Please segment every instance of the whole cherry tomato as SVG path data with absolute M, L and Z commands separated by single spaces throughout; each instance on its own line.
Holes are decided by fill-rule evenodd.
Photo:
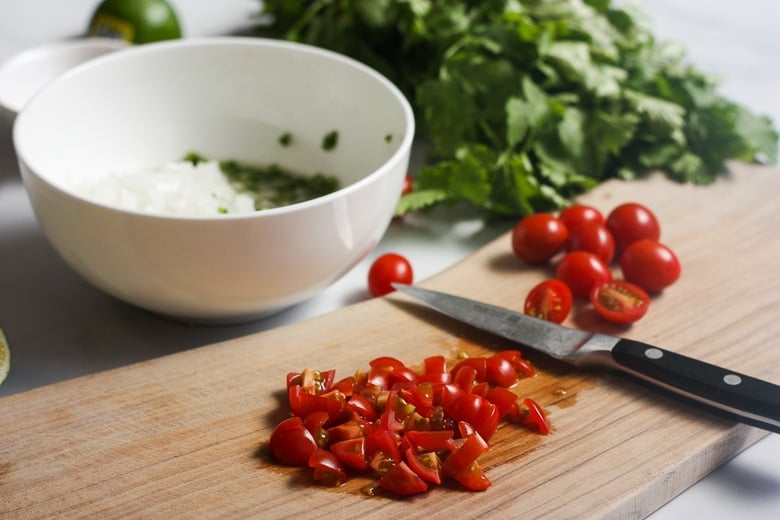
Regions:
M 514 254 L 529 263 L 539 263 L 546 262 L 562 249 L 568 236 L 567 228 L 560 220 L 550 213 L 537 213 L 522 218 L 513 229 L 511 241 Z
M 614 256 L 615 250 L 615 243 L 612 234 L 605 226 L 594 221 L 589 222 L 585 222 L 570 231 L 566 246 L 567 251 L 587 251 L 595 254 L 607 264 L 611 262 Z
M 612 279 L 612 275 L 606 264 L 596 255 L 592 253 L 584 251 L 575 251 L 566 254 L 556 266 L 556 277 L 570 287 L 573 295 L 587 298 L 593 286 Z
M 622 253 L 620 262 L 622 272 L 625 279 L 640 286 L 648 292 L 653 293 L 659 292 L 676 281 L 681 273 L 681 266 L 678 259 L 671 249 L 655 241 L 644 239 L 633 243 Z
M 394 291 L 391 283 L 411 284 L 413 280 L 413 273 L 412 266 L 406 258 L 400 255 L 393 253 L 387 253 L 377 258 L 371 266 L 368 275 L 368 288 L 370 293 L 376 297 L 384 295 Z
M 594 286 L 590 295 L 591 301 L 597 313 L 609 321 L 620 324 L 628 324 L 637 321 L 647 312 L 650 300 L 648 294 L 640 287 L 632 283 L 620 280 L 612 280 Z
M 618 206 L 609 213 L 605 224 L 612 234 L 618 251 L 623 251 L 633 242 L 643 239 L 648 239 L 657 241 L 660 237 L 660 226 L 656 217 L 649 209 L 639 203 L 626 203 Z
M 556 323 L 560 323 L 564 321 L 571 309 L 573 297 L 572 292 L 568 285 L 557 279 L 548 279 L 536 285 L 527 295 L 524 306 L 524 312 L 531 316 Z
M 603 214 L 597 209 L 593 207 L 581 204 L 575 204 L 564 209 L 560 212 L 558 217 L 568 229 L 570 233 L 583 223 L 592 222 L 603 225 L 605 221 Z

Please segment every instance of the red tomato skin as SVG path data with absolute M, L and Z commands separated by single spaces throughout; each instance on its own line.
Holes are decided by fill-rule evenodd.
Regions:
M 570 231 L 566 246 L 567 251 L 586 251 L 597 255 L 608 265 L 614 257 L 615 251 L 615 242 L 611 232 L 603 224 L 599 224 L 595 222 L 584 222 L 572 231 Z
M 395 290 L 391 284 L 395 282 L 405 284 L 411 284 L 413 281 L 413 270 L 411 265 L 405 257 L 395 253 L 386 253 L 375 260 L 369 269 L 368 278 L 368 288 L 371 295 L 377 297 L 387 294 Z
M 297 466 L 304 467 L 308 465 L 309 458 L 314 451 L 318 448 L 316 441 L 312 435 L 304 426 L 303 422 L 300 417 L 291 417 L 279 423 L 271 435 L 269 443 L 270 447 L 275 459 L 282 464 L 290 466 Z
M 658 293 L 678 280 L 681 273 L 681 266 L 679 260 L 672 250 L 666 246 L 655 241 L 644 239 L 633 243 L 622 253 L 620 263 L 622 272 L 625 279 L 641 287 L 650 293 Z
M 365 436 L 336 442 L 331 444 L 330 449 L 340 462 L 350 468 L 362 471 L 368 468 L 365 456 Z
M 560 280 L 554 279 L 547 279 L 533 287 L 526 297 L 524 305 L 524 312 L 528 315 L 556 323 L 562 323 L 568 315 L 572 307 L 573 295 L 569 286 Z
M 413 178 L 409 175 L 407 174 L 404 179 L 404 181 L 402 187 L 402 193 L 401 191 L 402 196 L 413 192 L 414 188 L 413 182 Z
M 605 263 L 595 254 L 583 251 L 574 251 L 566 254 L 556 266 L 556 277 L 570 287 L 573 296 L 588 298 L 592 287 L 599 284 L 612 279 L 611 272 Z
M 592 222 L 602 225 L 606 222 L 602 213 L 597 209 L 587 205 L 579 204 L 575 204 L 564 209 L 560 212 L 558 217 L 568 229 L 570 233 L 575 230 L 578 226 L 585 223 Z
M 537 213 L 522 218 L 513 229 L 511 239 L 512 248 L 516 256 L 529 263 L 545 263 L 562 249 L 568 236 L 568 230 L 558 218 L 549 213 Z
M 593 288 L 590 297 L 592 304 L 599 315 L 611 322 L 624 325 L 632 323 L 640 319 L 648 311 L 650 300 L 649 295 L 640 287 L 632 283 L 620 280 L 613 280 L 598 285 Z
M 336 456 L 328 450 L 322 449 L 316 449 L 310 456 L 308 462 L 308 466 L 313 469 L 313 477 L 315 481 L 329 485 L 336 485 L 345 483 L 347 480 L 346 472 L 342 464 Z
M 523 424 L 526 426 L 536 430 L 542 435 L 546 435 L 550 433 L 550 426 L 546 414 L 541 406 L 532 399 L 527 398 L 522 401 L 528 412 L 523 420 Z
M 389 471 L 382 476 L 379 480 L 379 484 L 387 490 L 400 495 L 409 495 L 421 493 L 427 491 L 428 487 L 427 483 L 408 466 L 405 462 L 402 461 L 392 465 Z
M 630 202 L 618 206 L 609 213 L 606 222 L 606 226 L 612 233 L 617 251 L 623 251 L 632 243 L 642 239 L 659 240 L 661 232 L 659 223 L 653 212 L 641 204 Z

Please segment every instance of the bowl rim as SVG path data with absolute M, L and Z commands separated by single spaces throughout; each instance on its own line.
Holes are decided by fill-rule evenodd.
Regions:
M 314 55 L 344 63 L 371 77 L 389 91 L 397 100 L 402 110 L 405 124 L 404 135 L 393 154 L 379 166 L 358 180 L 329 194 L 288 205 L 249 212 L 214 215 L 176 214 L 130 209 L 99 202 L 54 183 L 45 175 L 32 168 L 21 142 L 27 110 L 23 108 L 18 114 L 12 131 L 14 148 L 23 171 L 27 170 L 38 180 L 57 192 L 86 204 L 125 214 L 146 218 L 177 221 L 221 221 L 252 220 L 292 213 L 308 208 L 329 204 L 333 199 L 341 198 L 361 189 L 363 185 L 371 183 L 391 169 L 411 151 L 416 125 L 413 109 L 407 98 L 394 83 L 375 69 L 353 58 L 334 51 L 308 44 L 264 37 L 244 36 L 205 36 L 173 40 L 168 40 L 129 47 L 121 52 L 107 53 L 75 66 L 50 82 L 32 96 L 24 107 L 32 106 L 51 89 L 86 70 L 99 67 L 104 63 L 124 59 L 131 54 L 156 53 L 182 47 L 223 46 L 276 47 Z
M 124 40 L 101 37 L 84 37 L 43 44 L 25 49 L 11 56 L 0 64 L 0 106 L 12 115 L 18 115 L 38 92 L 67 72 L 87 62 L 101 57 L 105 54 L 127 49 L 131 44 Z M 13 83 L 20 69 L 30 65 L 55 64 L 68 57 L 77 57 L 81 61 L 58 75 L 52 76 L 35 90 L 25 93 L 21 102 L 17 98 L 5 96 L 7 91 L 2 85 Z M 102 53 L 94 56 L 94 52 Z

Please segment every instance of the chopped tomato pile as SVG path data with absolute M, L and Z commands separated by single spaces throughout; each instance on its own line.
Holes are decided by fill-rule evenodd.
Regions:
M 571 310 L 574 296 L 589 299 L 598 314 L 610 321 L 622 324 L 634 323 L 648 311 L 651 294 L 660 292 L 678 279 L 681 272 L 680 262 L 672 250 L 659 242 L 661 230 L 658 220 L 651 210 L 638 203 L 625 203 L 614 208 L 606 217 L 596 208 L 580 204 L 567 207 L 556 216 L 550 213 L 538 213 L 522 218 L 513 228 L 511 243 L 514 254 L 525 262 L 538 265 L 548 263 L 561 252 L 562 256 L 554 265 L 555 278 L 548 279 L 535 286 L 527 295 L 524 308 L 527 314 L 558 323 L 564 321 Z M 618 261 L 624 280 L 615 280 L 609 266 L 612 261 Z
M 314 482 L 332 485 L 343 484 L 354 473 L 375 475 L 379 487 L 401 496 L 421 493 L 446 480 L 456 481 L 467 490 L 482 491 L 491 485 L 478 462 L 502 420 L 520 424 L 543 436 L 549 433 L 550 425 L 543 409 L 530 398 L 520 400 L 510 388 L 521 378 L 535 375 L 534 367 L 517 350 L 507 350 L 485 357 L 464 358 L 449 370 L 444 356 L 426 357 L 420 370 L 414 370 L 394 357 L 380 357 L 371 361 L 368 369 L 337 381 L 333 370 L 319 371 L 310 369 L 287 375 L 288 400 L 293 416 L 282 421 L 271 434 L 269 445 L 274 457 L 280 464 L 312 468 Z

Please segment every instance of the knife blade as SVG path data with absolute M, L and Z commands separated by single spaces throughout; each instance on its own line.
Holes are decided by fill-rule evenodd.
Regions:
M 722 414 L 743 423 L 780 434 L 780 386 L 670 351 L 657 346 L 629 339 L 570 328 L 496 306 L 449 294 L 424 288 L 396 283 L 394 287 L 401 292 L 454 319 L 523 345 L 579 367 L 596 367 L 621 371 L 681 396 L 707 406 Z

